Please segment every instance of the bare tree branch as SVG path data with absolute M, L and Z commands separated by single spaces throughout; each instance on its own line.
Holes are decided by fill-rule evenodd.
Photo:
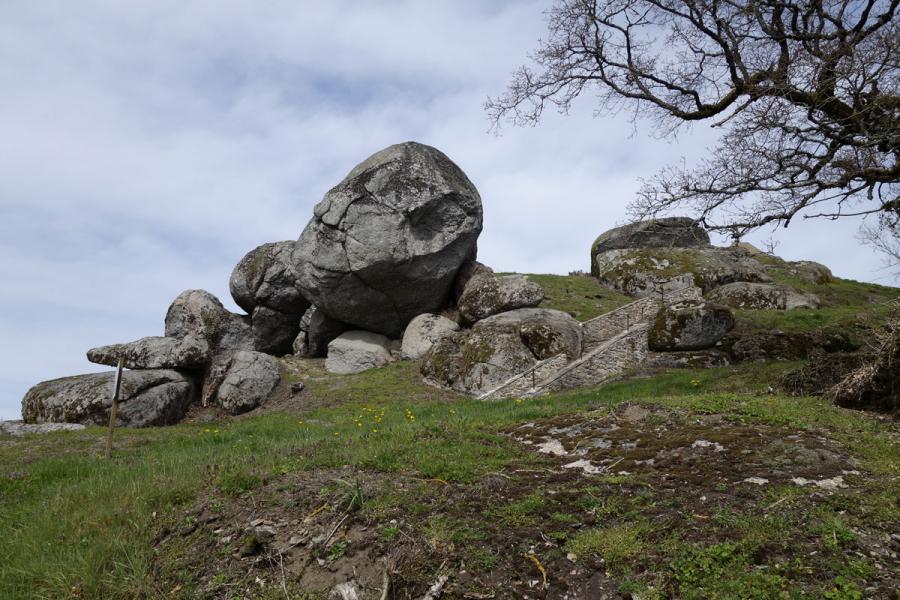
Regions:
M 635 120 L 648 117 L 666 134 L 672 135 L 686 122 L 708 120 L 725 131 L 711 156 L 692 169 L 667 167 L 646 180 L 630 209 L 633 218 L 646 218 L 675 211 L 689 212 L 708 227 L 738 235 L 770 223 L 786 226 L 797 216 L 835 219 L 856 214 L 897 215 L 900 177 L 900 28 L 895 20 L 899 0 L 557 0 L 546 14 L 550 33 L 532 57 L 539 69 L 520 68 L 501 97 L 488 99 L 485 106 L 495 128 L 505 121 L 520 125 L 535 125 L 549 106 L 566 113 L 575 99 L 585 92 L 598 93 L 600 116 L 628 108 Z

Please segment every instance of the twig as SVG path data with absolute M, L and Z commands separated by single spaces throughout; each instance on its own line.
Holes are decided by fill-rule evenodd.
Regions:
M 291 600 L 286 586 L 284 566 L 283 563 L 283 554 L 279 551 L 279 558 L 281 574 L 281 582 L 284 593 L 287 600 Z
M 783 497 L 775 502 L 764 509 L 766 511 L 770 510 L 779 504 L 783 502 L 789 498 L 789 496 L 783 496 Z
M 310 513 L 303 518 L 303 521 L 308 521 L 306 520 L 310 519 L 322 511 L 326 508 L 327 508 L 328 504 L 326 503 L 321 506 Z
M 420 598 L 420 600 L 435 600 L 441 595 L 443 587 L 449 578 L 449 576 L 445 575 L 441 575 L 429 589 L 427 593 Z
M 386 566 L 383 574 L 382 581 L 382 592 L 379 600 L 387 600 L 389 594 L 391 582 L 390 569 Z
M 323 549 L 328 543 L 345 520 L 349 517 L 349 513 L 345 513 L 343 517 L 339 521 L 331 531 L 331 532 L 322 543 Z

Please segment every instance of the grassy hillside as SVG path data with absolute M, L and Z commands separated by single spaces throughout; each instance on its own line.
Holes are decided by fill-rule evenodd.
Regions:
M 403 362 L 349 377 L 327 374 L 318 360 L 284 359 L 289 384 L 303 380 L 306 389 L 292 396 L 285 384 L 265 407 L 236 419 L 198 410 L 191 422 L 168 428 L 117 431 L 113 457 L 105 457 L 105 431 L 100 428 L 0 441 L 0 598 L 326 598 L 335 585 L 355 581 L 363 598 L 418 598 L 439 583 L 445 598 L 601 596 L 656 598 L 894 598 L 900 583 L 897 533 L 900 528 L 900 426 L 880 416 L 836 408 L 820 398 L 790 398 L 771 393 L 771 382 L 800 363 L 744 363 L 729 368 L 659 372 L 604 386 L 540 398 L 481 402 L 423 384 L 416 363 Z M 819 295 L 825 305 L 818 311 L 740 311 L 737 318 L 747 330 L 815 331 L 830 328 L 862 334 L 884 317 L 900 290 L 842 280 L 816 285 L 797 280 L 776 269 L 774 278 Z M 547 292 L 543 306 L 568 311 L 583 322 L 632 300 L 581 276 L 531 275 Z
M 891 596 L 900 579 L 887 534 L 900 526 L 900 450 L 897 425 L 867 414 L 836 409 L 818 398 L 787 398 L 764 393 L 770 378 L 788 366 L 758 364 L 693 372 L 681 371 L 538 399 L 478 402 L 422 385 L 413 363 L 400 363 L 354 376 L 328 375 L 317 361 L 289 361 L 289 370 L 308 384 L 299 396 L 278 401 L 279 412 L 263 411 L 242 418 L 117 433 L 114 457 L 105 458 L 103 429 L 0 441 L 0 598 L 325 598 L 328 588 L 354 577 L 370 587 L 365 597 L 378 597 L 386 584 L 393 598 L 419 597 L 445 574 L 444 598 L 489 598 L 491 591 L 539 597 L 566 589 L 632 593 L 647 598 L 850 598 Z M 550 431 L 577 431 L 585 442 L 589 426 L 622 442 L 608 450 L 619 462 L 593 475 L 564 466 L 573 459 L 535 452 L 535 444 L 522 443 Z M 832 490 L 790 482 L 794 476 L 814 480 L 841 477 L 843 482 Z M 276 540 L 258 539 L 254 526 L 273 528 Z M 769 480 L 764 486 L 744 481 L 755 477 Z

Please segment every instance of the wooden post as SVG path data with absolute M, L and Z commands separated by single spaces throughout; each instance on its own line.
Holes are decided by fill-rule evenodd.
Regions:
M 107 444 L 107 457 L 111 457 L 112 449 L 113 435 L 117 417 L 117 405 L 121 387 L 124 364 L 124 356 L 120 356 L 118 362 L 113 391 L 111 404 L 109 426 Z

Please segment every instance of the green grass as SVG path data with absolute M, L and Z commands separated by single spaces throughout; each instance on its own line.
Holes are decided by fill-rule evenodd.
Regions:
M 545 291 L 545 298 L 540 307 L 555 309 L 570 313 L 580 321 L 588 320 L 631 302 L 635 299 L 608 288 L 602 287 L 594 277 L 528 274 L 529 278 L 542 286 Z
M 635 557 L 643 550 L 644 544 L 641 538 L 643 528 L 631 523 L 607 527 L 600 527 L 588 529 L 579 532 L 566 543 L 565 549 L 579 557 L 587 557 L 594 555 L 601 557 L 609 564 L 616 564 L 627 558 Z
M 226 498 L 247 498 L 268 481 L 292 473 L 321 468 L 351 468 L 386 473 L 406 473 L 466 485 L 510 465 L 538 464 L 542 459 L 498 432 L 508 425 L 566 413 L 603 410 L 625 401 L 648 403 L 692 413 L 721 413 L 728 419 L 797 428 L 824 427 L 860 459 L 861 467 L 884 475 L 885 487 L 854 503 L 854 517 L 865 518 L 869 511 L 887 520 L 900 518 L 895 503 L 900 465 L 900 450 L 889 436 L 890 425 L 858 413 L 836 409 L 820 398 L 789 398 L 758 394 L 775 367 L 748 365 L 741 368 L 675 372 L 537 399 L 481 402 L 434 390 L 420 383 L 412 366 L 400 364 L 349 377 L 323 377 L 308 384 L 326 396 L 341 394 L 345 402 L 296 415 L 272 414 L 231 420 L 208 426 L 185 424 L 167 428 L 117 432 L 113 460 L 104 457 L 105 430 L 97 428 L 3 442 L 0 453 L 0 598 L 46 597 L 127 598 L 161 596 L 191 598 L 194 591 L 187 585 L 179 596 L 159 588 L 150 566 L 155 561 L 150 539 L 162 521 L 174 518 L 200 494 L 224 494 Z M 594 551 L 619 561 L 640 549 L 642 530 L 631 522 L 620 526 L 602 527 L 569 541 L 582 552 Z M 512 526 L 530 523 L 563 507 L 545 508 L 540 492 L 499 507 L 497 514 Z M 743 564 L 739 556 L 718 557 L 718 563 L 707 566 L 702 555 L 688 557 L 700 566 L 684 565 L 685 582 L 697 590 L 723 569 Z M 620 518 L 637 509 L 599 494 L 584 494 L 585 505 L 570 508 L 598 518 Z M 481 534 L 476 522 L 431 521 L 431 534 L 462 544 Z M 373 517 L 399 507 L 413 513 L 416 504 L 401 494 L 366 499 L 360 506 L 362 513 Z M 497 559 L 487 554 L 470 558 L 489 569 Z M 842 537 L 835 523 L 826 523 L 836 535 Z M 385 537 L 400 532 L 385 530 Z

